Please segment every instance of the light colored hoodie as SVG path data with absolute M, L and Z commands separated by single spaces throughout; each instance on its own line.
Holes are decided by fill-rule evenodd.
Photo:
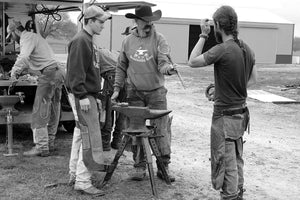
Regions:
M 140 37 L 136 30 L 126 37 L 123 42 L 118 61 L 118 65 L 117 65 L 115 82 L 114 86 L 116 91 L 123 87 L 126 77 L 128 77 L 128 84 L 132 85 L 136 89 L 142 91 L 149 91 L 154 90 L 161 87 L 165 85 L 165 80 L 164 75 L 169 75 L 168 72 L 172 66 L 167 56 L 159 50 L 159 46 L 168 46 L 167 42 L 163 35 L 155 31 L 154 27 L 153 27 L 149 36 L 145 37 Z

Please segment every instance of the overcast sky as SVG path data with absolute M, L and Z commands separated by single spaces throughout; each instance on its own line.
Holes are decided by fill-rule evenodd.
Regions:
M 152 2 L 158 4 L 161 2 L 166 3 L 170 3 L 170 9 L 172 9 L 172 4 L 177 3 L 192 4 L 215 5 L 219 6 L 224 5 L 229 5 L 233 7 L 256 8 L 261 8 L 266 9 L 295 24 L 295 36 L 300 37 L 300 0 L 244 0 L 205 0 L 207 1 L 201 0 L 149 0 L 145 2 Z M 106 0 L 106 2 L 111 1 L 119 2 L 127 0 Z M 100 2 L 103 0 L 97 0 Z M 89 2 L 89 0 L 84 1 Z M 188 10 L 185 12 L 189 12 Z M 255 13 L 252 14 L 255 15 Z

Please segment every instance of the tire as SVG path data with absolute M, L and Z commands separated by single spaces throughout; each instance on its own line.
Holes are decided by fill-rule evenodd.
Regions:
M 73 133 L 75 126 L 75 121 L 63 121 L 62 123 L 64 127 L 67 131 L 69 133 Z

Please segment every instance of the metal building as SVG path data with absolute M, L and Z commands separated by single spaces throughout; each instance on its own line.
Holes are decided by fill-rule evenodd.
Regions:
M 239 38 L 246 42 L 255 52 L 257 63 L 280 64 L 287 64 L 292 63 L 293 51 L 292 52 L 294 33 L 294 24 L 266 10 L 261 9 L 241 8 L 235 8 L 239 18 Z M 157 22 L 155 22 L 156 29 L 166 37 L 172 49 L 171 54 L 174 61 L 178 63 L 186 63 L 189 55 L 193 47 L 197 41 L 200 33 L 199 23 L 201 18 L 207 18 L 211 19 L 214 12 L 219 6 L 211 6 L 195 4 L 159 4 L 151 9 L 154 11 L 158 9 L 162 9 L 162 18 Z M 134 10 L 128 10 L 125 12 L 114 13 L 111 21 L 107 23 L 104 30 L 99 38 L 100 45 L 107 48 L 115 50 L 119 50 L 124 36 L 120 35 L 127 26 L 133 25 L 133 21 L 124 17 L 124 14 L 129 12 L 134 13 Z M 212 33 L 204 49 L 206 49 L 216 44 Z

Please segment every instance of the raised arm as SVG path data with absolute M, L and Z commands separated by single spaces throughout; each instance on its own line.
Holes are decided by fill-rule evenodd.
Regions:
M 188 63 L 189 66 L 194 68 L 207 66 L 207 64 L 202 53 L 205 42 L 208 38 L 208 34 L 210 33 L 210 26 L 207 19 L 203 19 L 205 20 L 201 20 L 200 26 L 201 28 L 201 32 L 203 32 L 199 35 L 199 39 L 197 43 L 193 49 L 190 55 L 190 57 Z

